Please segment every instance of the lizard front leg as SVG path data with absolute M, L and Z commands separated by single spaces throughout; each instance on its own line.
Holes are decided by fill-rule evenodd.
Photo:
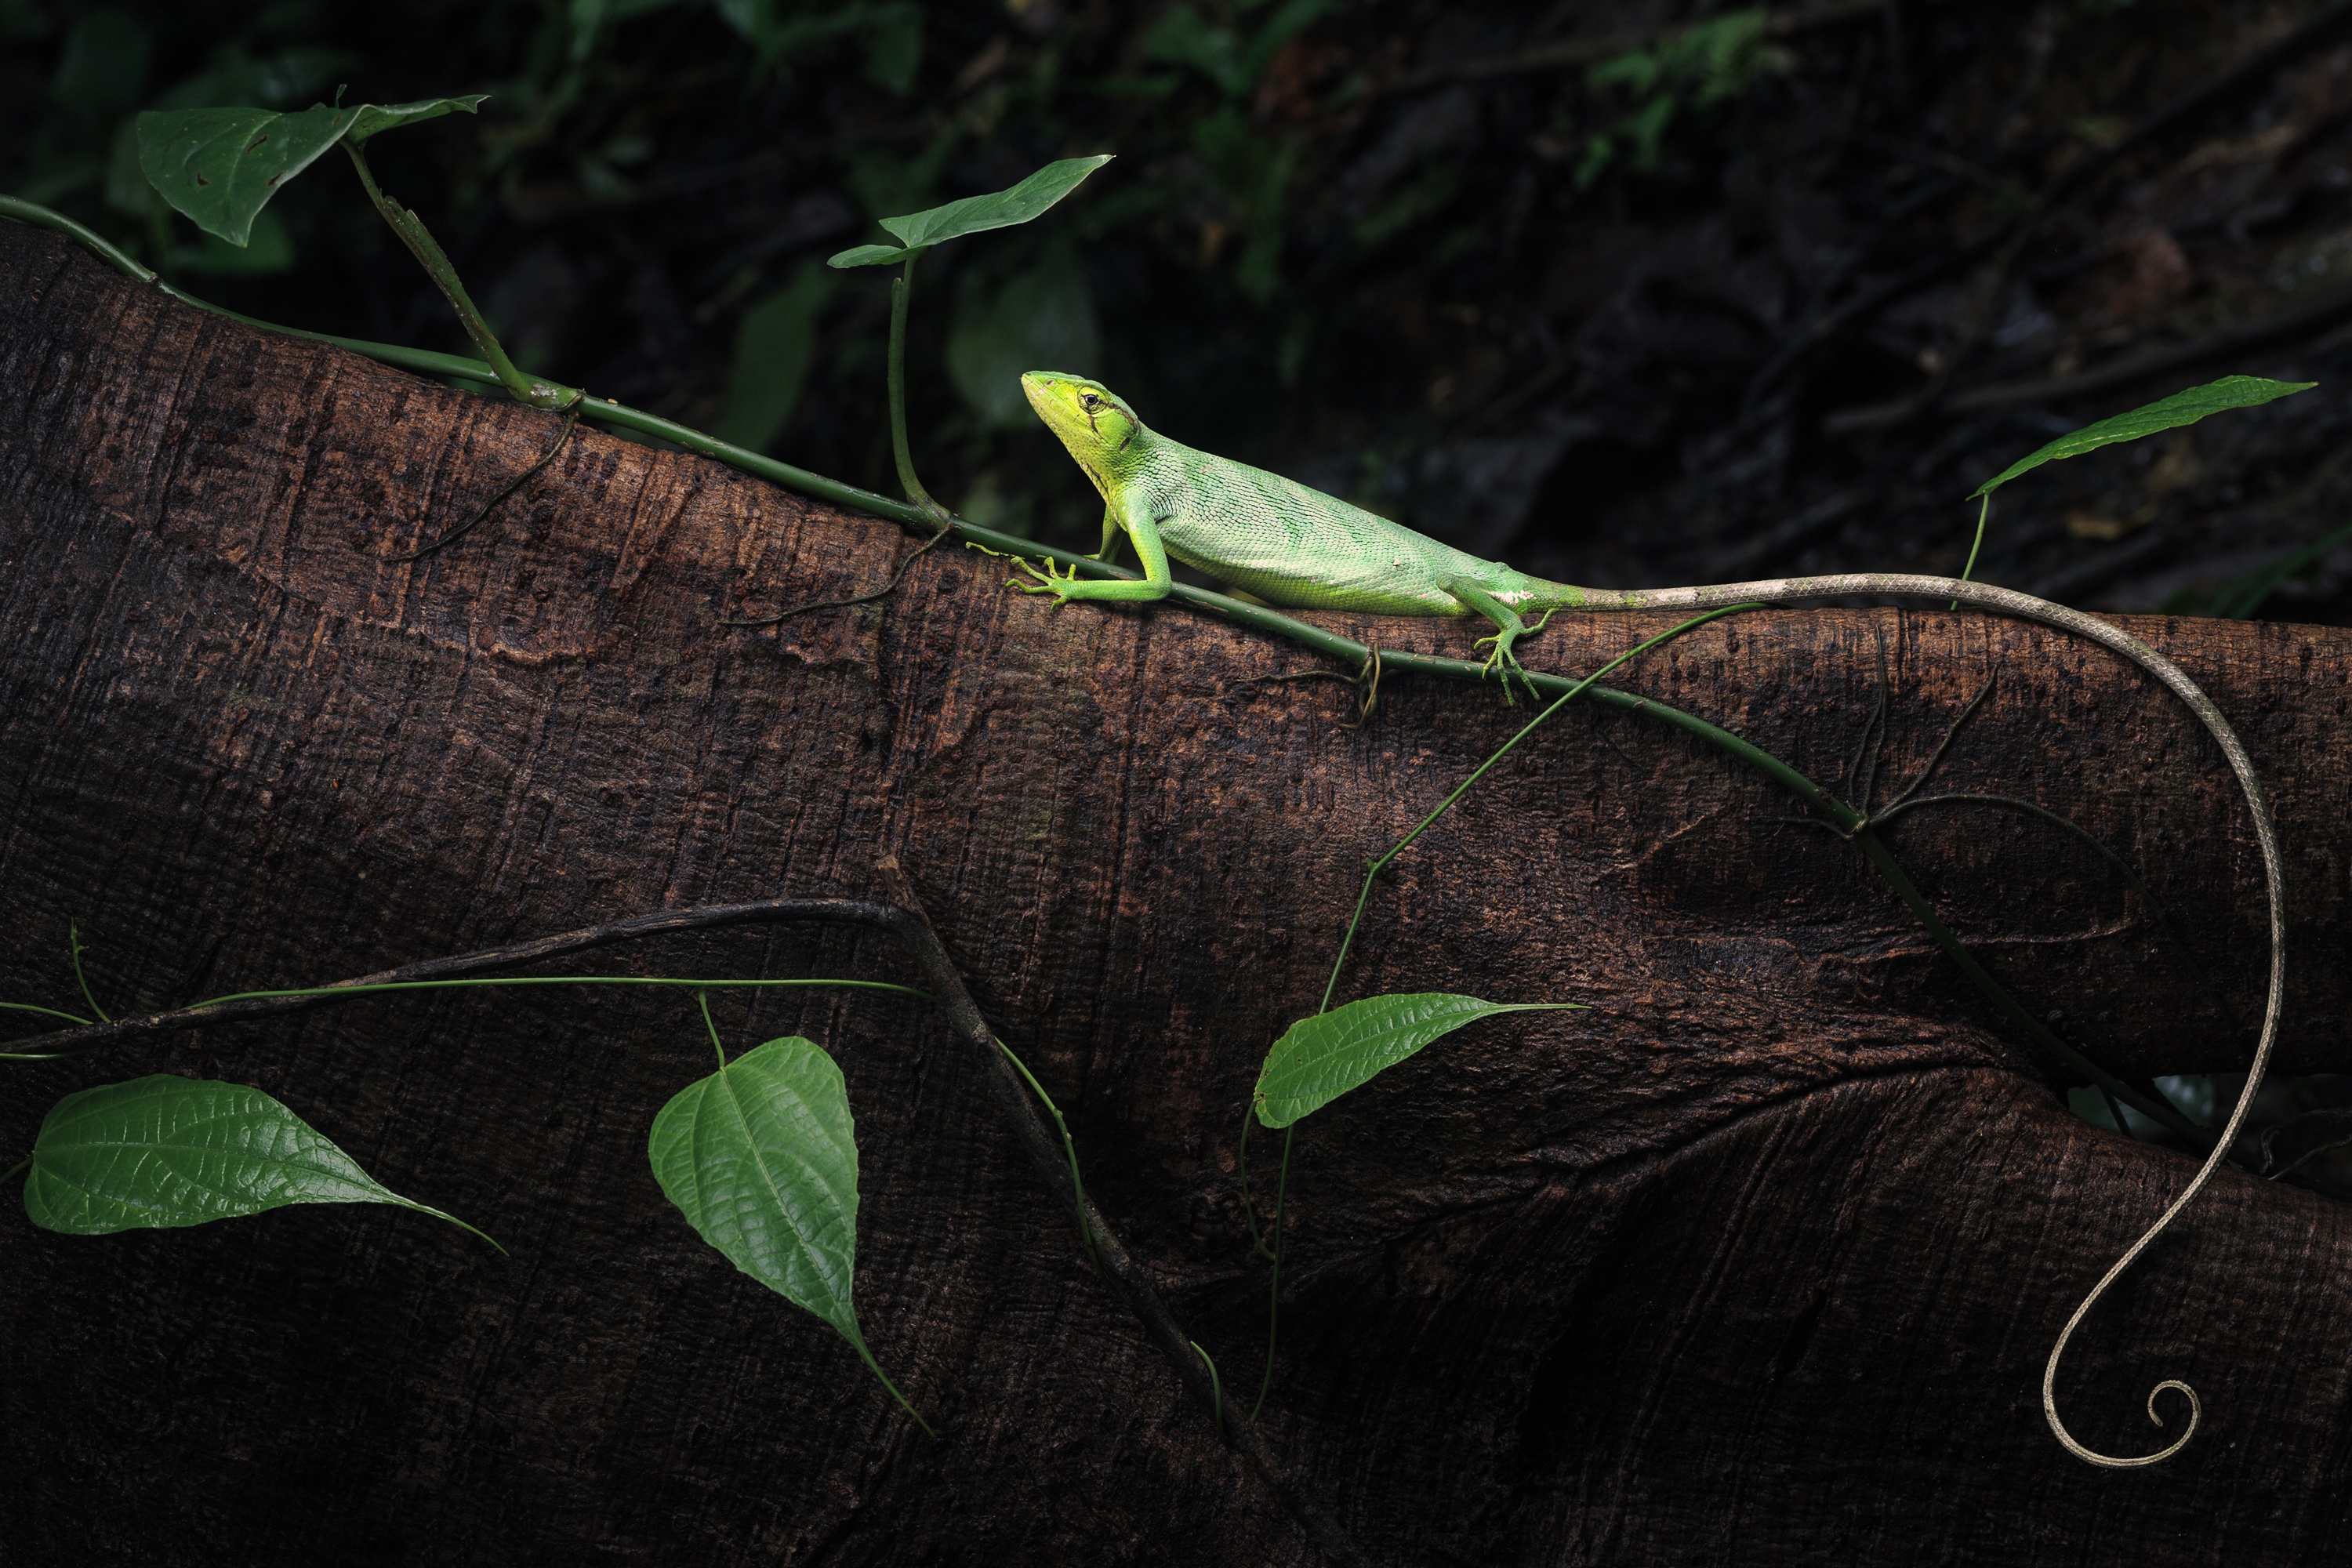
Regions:
M 1107 503 L 1104 514 L 1101 545 L 1093 556 L 1096 561 L 1106 563 L 1114 563 L 1118 552 L 1120 531 L 1120 526 L 1116 510 Z
M 1138 504 L 1119 513 L 1107 507 L 1106 517 L 1107 540 L 1122 524 L 1135 546 L 1145 573 L 1144 580 L 1078 579 L 1074 566 L 1067 574 L 1056 574 L 1049 562 L 1042 572 L 1024 560 L 1019 563 L 1034 581 L 1008 580 L 1028 593 L 1052 593 L 1059 603 L 1079 600 L 1148 602 L 1166 597 L 1172 585 L 1165 549 L 1158 534 L 1157 521 L 1147 506 Z

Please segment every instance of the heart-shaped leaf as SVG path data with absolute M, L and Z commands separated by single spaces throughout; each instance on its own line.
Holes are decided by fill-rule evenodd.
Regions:
M 839 268 L 883 264 L 905 258 L 908 254 L 972 233 L 1025 224 L 1036 218 L 1065 197 L 1093 172 L 1112 160 L 1108 153 L 1059 161 L 1039 169 L 1013 187 L 988 195 L 964 198 L 914 214 L 880 219 L 880 225 L 900 241 L 904 250 L 869 245 L 852 248 L 830 258 L 829 265 Z
M 337 142 L 361 114 L 360 107 L 335 109 L 318 104 L 299 112 L 282 113 L 254 108 L 215 108 L 141 113 L 137 121 L 141 168 L 152 184 L 178 210 L 204 229 L 238 246 L 246 244 L 253 218 L 282 185 Z
M 2010 480 L 2045 463 L 2195 423 L 2214 413 L 2257 405 L 2313 387 L 2316 383 L 2289 383 L 2246 375 L 2230 375 L 2098 422 L 2061 437 L 2013 464 L 1970 493 L 1969 500 L 1985 496 Z
M 656 1180 L 697 1232 L 743 1272 L 834 1326 L 902 1405 L 922 1421 L 877 1366 L 863 1338 L 852 1301 L 857 1203 L 857 1152 L 843 1076 L 829 1056 L 806 1038 L 788 1037 L 768 1041 L 679 1092 L 655 1117 L 647 1151 Z
M 281 187 L 341 140 L 357 143 L 388 130 L 455 112 L 474 113 L 486 94 L 392 105 L 313 106 L 304 110 L 283 113 L 257 108 L 209 108 L 142 112 L 135 122 L 141 169 L 157 191 L 201 228 L 236 246 L 245 246 L 255 217 Z
M 1499 1014 L 1583 1006 L 1580 1004 L 1497 1004 L 1454 993 L 1389 994 L 1362 999 L 1294 1024 L 1268 1052 L 1252 1098 L 1260 1124 L 1275 1130 L 1286 1127 L 1445 1035 L 1466 1025 Z
M 23 1199 L 27 1214 L 39 1226 L 70 1235 L 100 1235 L 132 1228 L 184 1226 L 255 1214 L 292 1204 L 383 1203 L 411 1209 L 474 1230 L 453 1216 L 391 1192 L 371 1178 L 351 1157 L 274 1098 L 253 1087 L 162 1074 L 85 1089 L 61 1099 L 43 1120 L 30 1161 Z

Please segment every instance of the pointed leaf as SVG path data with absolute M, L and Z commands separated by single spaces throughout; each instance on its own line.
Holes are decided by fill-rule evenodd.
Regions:
M 433 119 L 453 112 L 475 113 L 488 94 L 476 94 L 460 97 L 434 99 L 391 105 L 361 105 L 357 117 L 343 136 L 346 142 L 355 146 L 383 132 Z
M 136 121 L 142 170 L 173 206 L 207 231 L 240 247 L 246 244 L 253 218 L 282 185 L 333 145 L 362 114 L 361 106 L 337 109 L 318 105 L 294 114 L 251 108 L 220 108 L 142 112 Z
M 2313 387 L 2316 383 L 2288 383 L 2246 375 L 2230 375 L 2098 422 L 2061 437 L 2013 464 L 1972 491 L 1968 500 L 1985 496 L 2014 478 L 2045 463 L 2195 423 L 2214 413 L 2257 405 Z
M 656 1116 L 647 1151 L 656 1181 L 698 1234 L 745 1273 L 828 1322 L 847 1341 L 884 1387 L 928 1433 L 929 1426 L 882 1371 L 863 1339 L 852 1301 L 856 1239 L 857 1154 L 844 1080 L 835 1062 L 810 1040 L 797 1037 L 770 1040 L 678 1093 Z
M 868 244 L 845 250 L 828 258 L 827 267 L 845 268 L 865 266 L 895 264 L 919 254 L 923 247 L 897 247 Z
M 881 218 L 881 226 L 908 247 L 924 247 L 981 231 L 1026 224 L 1054 206 L 1093 172 L 1112 160 L 1109 154 L 1061 160 L 1039 169 L 1013 187 L 995 193 L 961 199 L 911 215 Z
M 1252 1098 L 1259 1121 L 1267 1128 L 1285 1128 L 1460 1026 L 1499 1014 L 1583 1006 L 1579 1004 L 1497 1004 L 1452 993 L 1387 994 L 1357 1001 L 1295 1024 L 1268 1052 Z
M 770 1040 L 680 1092 L 661 1110 L 654 1122 L 647 1150 L 656 1181 L 698 1234 L 745 1273 L 823 1319 L 865 1353 L 852 1300 L 856 1236 L 857 1158 L 852 1121 L 841 1071 L 824 1052 L 804 1037 Z
M 132 1228 L 184 1226 L 306 1203 L 383 1203 L 412 1209 L 473 1229 L 446 1214 L 393 1193 L 377 1183 L 336 1145 L 266 1092 L 246 1086 L 161 1074 L 78 1091 L 60 1100 L 45 1119 L 35 1143 L 24 1194 L 26 1211 L 37 1225 L 66 1234 L 100 1235 Z

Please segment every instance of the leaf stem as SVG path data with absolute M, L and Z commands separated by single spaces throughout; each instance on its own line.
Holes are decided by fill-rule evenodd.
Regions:
M 866 1364 L 884 1387 L 924 1432 L 936 1441 L 939 1435 L 891 1381 L 859 1336 L 852 1340 L 852 1343 Z
M 1987 520 L 1989 515 L 1990 492 L 1981 498 L 1979 517 L 1970 549 L 1958 579 L 1966 583 L 1969 578 L 1985 536 Z M 1958 600 L 1955 598 L 1948 607 L 1948 613 L 1958 610 Z
M 915 473 L 907 425 L 904 368 L 906 331 L 915 263 L 921 253 L 919 249 L 907 256 L 901 276 L 892 280 L 887 355 L 887 399 L 894 456 L 898 479 L 908 499 L 938 533 L 950 527 L 951 516 L 929 492 Z
M 362 148 L 346 140 L 341 143 L 353 164 L 368 197 L 447 300 L 477 350 L 511 397 L 530 406 L 552 410 L 571 407 L 581 403 L 584 395 L 580 390 L 528 375 L 514 363 L 467 293 L 454 267 L 416 214 L 386 195 L 377 184 Z
M 695 996 L 717 1058 L 719 1069 L 723 1073 L 727 1065 L 722 1044 L 709 1006 L 708 998 L 708 988 L 698 988 L 695 992 Z
M 1207 1369 L 1211 1383 L 1213 1406 L 1214 1411 L 1216 1429 L 1221 1442 L 1225 1437 L 1224 1404 L 1220 1375 L 1213 1358 L 1196 1341 L 1188 1341 Z
M 31 1163 L 30 1157 L 21 1161 L 5 1172 L 0 1172 L 0 1183 L 4 1183 L 27 1169 Z
M 88 1005 L 100 1022 L 111 1022 L 109 1015 L 96 1003 L 80 962 L 80 955 L 86 949 L 79 942 L 77 926 L 69 922 L 68 934 L 69 961 L 79 989 Z

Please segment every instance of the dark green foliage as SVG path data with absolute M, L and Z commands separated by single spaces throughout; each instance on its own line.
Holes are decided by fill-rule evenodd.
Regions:
M 2010 480 L 2048 462 L 2078 456 L 2103 447 L 2137 440 L 2147 436 L 2194 424 L 2215 413 L 2259 405 L 2316 385 L 2314 382 L 2288 383 L 2249 375 L 2230 375 L 2096 422 L 2061 437 L 2015 462 L 1969 493 L 1969 500 L 1986 496 Z
M 1453 993 L 1390 994 L 1360 1000 L 1295 1023 L 1267 1053 L 1251 1100 L 1260 1124 L 1275 1129 L 1286 1128 L 1458 1027 L 1500 1014 L 1575 1007 L 1581 1004 L 1498 1004 Z
M 394 1193 L 378 1184 L 340 1148 L 266 1092 L 245 1086 L 160 1074 L 82 1090 L 59 1100 L 41 1124 L 26 1175 L 23 1204 L 33 1222 L 51 1230 L 85 1237 L 136 1228 L 183 1226 L 256 1214 L 293 1204 L 379 1203 L 412 1209 L 472 1229 L 453 1216 Z
M 655 1117 L 647 1151 L 657 1182 L 698 1235 L 753 1279 L 824 1321 L 844 1337 L 902 1405 L 907 1404 L 875 1362 L 860 1331 L 852 1300 L 856 1237 L 858 1154 L 843 1077 L 830 1058 L 806 1038 L 788 1037 L 768 1041 L 680 1091 Z

